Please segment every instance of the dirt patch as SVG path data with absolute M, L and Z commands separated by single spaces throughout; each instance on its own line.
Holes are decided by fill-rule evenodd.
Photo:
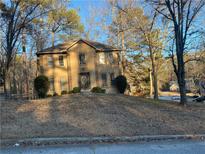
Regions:
M 60 97 L 55 97 L 41 100 L 20 102 L 13 101 L 0 103 L 0 109 L 1 139 L 7 139 L 11 138 L 15 139 L 37 137 L 59 137 L 82 136 L 122 136 L 145 135 L 164 135 L 187 134 L 205 134 L 205 104 L 195 105 L 190 105 L 186 107 L 180 106 L 172 102 L 158 101 L 156 102 L 152 100 L 143 98 L 120 95 L 94 94 L 74 94 Z

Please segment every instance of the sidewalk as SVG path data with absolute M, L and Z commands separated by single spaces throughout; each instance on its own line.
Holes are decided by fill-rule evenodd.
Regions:
M 80 145 L 73 145 L 55 146 L 33 147 L 16 147 L 4 148 L 0 150 L 0 154 L 37 154 L 41 153 L 46 154 L 95 154 L 146 154 L 197 154 L 204 154 L 205 148 L 205 142 L 203 141 L 168 141 L 164 142 L 160 141 L 162 142 L 146 143 L 134 143 L 113 144 L 104 144 Z
M 166 141 L 178 141 L 182 140 L 203 141 L 205 140 L 205 134 L 202 134 L 198 135 L 165 135 L 145 136 L 133 136 L 127 137 L 129 136 L 115 137 L 68 137 L 48 138 L 30 138 L 18 140 L 12 139 L 7 139 L 1 140 L 1 145 L 2 147 L 7 146 L 39 146 L 54 145 L 83 144 L 90 144 L 109 143 L 134 143 L 147 142 Z

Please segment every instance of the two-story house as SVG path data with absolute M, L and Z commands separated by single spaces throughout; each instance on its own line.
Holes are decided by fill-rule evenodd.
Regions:
M 80 40 L 66 42 L 43 50 L 37 53 L 38 61 L 37 59 L 38 67 L 38 73 L 48 77 L 50 82 L 50 88 L 49 93 L 53 93 L 55 92 L 59 94 L 63 91 L 69 91 L 76 87 L 81 87 L 82 90 L 88 90 L 96 86 L 104 88 L 109 88 L 111 84 L 111 80 L 120 74 L 119 55 L 120 49 L 117 49 L 111 46 L 107 45 L 97 42 L 90 41 L 82 39 L 78 39 Z

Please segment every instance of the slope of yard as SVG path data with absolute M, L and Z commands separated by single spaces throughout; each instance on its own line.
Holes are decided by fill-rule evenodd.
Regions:
M 42 100 L 18 102 L 13 101 L 0 103 L 0 109 L 1 139 L 12 138 L 18 139 L 22 138 L 39 137 L 86 136 L 121 136 L 144 135 L 151 135 L 182 134 L 205 134 L 205 104 L 196 105 L 192 105 L 185 107 L 180 106 L 175 103 L 163 102 L 154 102 L 152 100 L 135 97 L 119 95 L 93 94 L 75 94 L 71 95 L 67 95 L 60 97 L 47 98 Z

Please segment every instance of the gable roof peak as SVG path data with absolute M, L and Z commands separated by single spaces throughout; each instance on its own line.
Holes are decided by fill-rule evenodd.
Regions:
M 56 45 L 57 46 L 47 48 L 40 51 L 36 53 L 37 55 L 49 53 L 62 53 L 67 51 L 68 50 L 74 45 L 80 42 L 83 42 L 95 49 L 97 51 L 105 52 L 114 51 L 121 51 L 121 49 L 118 49 L 112 46 L 101 43 L 100 42 L 92 41 L 80 38 L 81 39 L 72 40 Z

